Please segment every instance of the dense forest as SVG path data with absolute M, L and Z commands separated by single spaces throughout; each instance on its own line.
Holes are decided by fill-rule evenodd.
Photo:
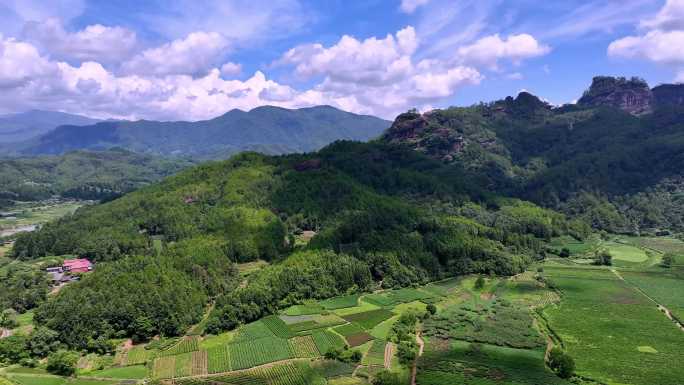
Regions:
M 217 303 L 208 323 L 211 331 L 229 329 L 308 298 L 321 298 L 378 287 L 400 287 L 457 274 L 477 272 L 508 275 L 521 272 L 532 260 L 544 257 L 543 241 L 564 233 L 583 238 L 590 230 L 585 223 L 522 201 L 493 195 L 469 181 L 463 170 L 446 165 L 408 149 L 381 143 L 337 142 L 314 154 L 271 157 L 248 152 L 226 161 L 206 163 L 102 205 L 85 207 L 70 216 L 44 226 L 40 231 L 21 235 L 14 246 L 13 257 L 26 261 L 50 255 L 72 254 L 91 258 L 103 266 L 37 309 L 36 322 L 57 331 L 64 343 L 86 349 L 90 340 L 129 336 L 143 339 L 156 334 L 176 335 L 197 321 L 210 298 Z M 278 262 L 250 277 L 249 282 L 239 285 L 231 263 L 259 260 Z M 316 236 L 306 245 L 298 244 L 296 238 L 303 231 L 316 231 Z M 164 249 L 155 248 L 153 239 L 163 239 Z M 186 287 L 180 299 L 178 288 Z
M 682 216 L 684 205 L 681 171 L 684 166 L 684 105 L 668 102 L 672 87 L 659 86 L 654 89 L 655 100 L 644 81 L 597 77 L 580 104 L 554 107 L 527 92 L 495 102 L 468 107 L 455 107 L 422 114 L 411 112 L 401 115 L 383 137 L 386 142 L 408 146 L 443 162 L 463 169 L 490 191 L 521 198 L 583 219 L 596 228 L 612 232 L 635 233 L 657 229 L 683 229 Z M 624 106 L 621 92 L 633 91 L 633 87 L 643 91 L 645 100 Z M 654 110 L 649 113 L 631 114 L 634 104 L 640 104 Z M 617 105 L 606 105 L 614 95 Z
M 132 190 L 159 180 L 192 165 L 190 161 L 179 159 L 170 160 L 148 155 L 143 155 L 120 149 L 114 148 L 109 150 L 96 152 L 86 151 L 74 151 L 61 156 L 49 156 L 30 158 L 0 159 L 0 200 L 9 201 L 13 200 L 28 201 L 42 200 L 56 196 L 67 198 L 102 200 L 112 199 Z

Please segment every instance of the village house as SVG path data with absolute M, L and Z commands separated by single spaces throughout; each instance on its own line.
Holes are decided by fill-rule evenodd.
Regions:
M 93 270 L 93 264 L 87 259 L 68 259 L 64 261 L 62 266 L 50 267 L 46 269 L 47 274 L 51 276 L 51 280 L 55 285 L 59 285 L 79 280 L 79 276 L 73 274 L 80 273 L 86 273 Z

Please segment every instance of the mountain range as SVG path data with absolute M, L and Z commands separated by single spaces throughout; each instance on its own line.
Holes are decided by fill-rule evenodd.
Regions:
M 200 159 L 225 158 L 234 153 L 251 150 L 271 154 L 314 151 L 336 140 L 344 139 L 365 141 L 378 136 L 391 124 L 382 119 L 345 112 L 329 106 L 320 106 L 293 110 L 263 105 L 247 112 L 235 109 L 213 119 L 195 122 L 122 121 L 109 121 L 88 125 L 62 125 L 43 135 L 13 146 L 14 150 L 8 152 L 17 155 L 53 155 L 75 150 L 104 150 L 114 146 L 138 152 L 164 156 L 179 156 Z
M 81 126 L 94 124 L 100 121 L 98 120 L 82 116 L 52 111 L 31 110 L 26 112 L 14 114 L 0 115 L 0 144 L 13 143 L 22 142 L 45 134 L 52 130 L 57 126 L 66 125 Z

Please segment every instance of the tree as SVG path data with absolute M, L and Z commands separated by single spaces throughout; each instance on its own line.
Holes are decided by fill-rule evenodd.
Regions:
M 549 367 L 561 378 L 569 378 L 573 375 L 575 366 L 574 360 L 566 353 L 562 349 L 555 347 L 549 352 L 548 363 Z
M 437 309 L 435 305 L 431 303 L 427 305 L 426 308 L 427 313 L 431 315 L 435 315 L 437 311 Z
M 566 258 L 570 257 L 570 251 L 567 247 L 563 247 L 559 255 L 562 258 Z
M 666 268 L 671 268 L 675 261 L 675 257 L 674 255 L 670 253 L 666 253 L 662 258 L 662 263 L 661 265 Z
M 477 280 L 475 281 L 474 288 L 477 290 L 479 290 L 483 288 L 485 284 L 485 280 L 482 276 L 478 276 Z
M 611 266 L 612 264 L 612 256 L 609 251 L 604 249 L 596 253 L 594 260 L 594 264 L 597 265 Z
M 17 316 L 17 312 L 13 309 L 10 308 L 5 310 L 0 313 L 0 327 L 10 329 L 15 329 L 18 325 Z
M 382 370 L 376 374 L 373 378 L 371 382 L 372 385 L 400 385 L 401 382 L 397 373 L 393 373 L 386 370 Z
M 79 357 L 78 353 L 64 350 L 60 350 L 49 355 L 46 368 L 49 372 L 57 375 L 66 376 L 70 376 L 74 374 L 76 370 L 76 365 Z
M 397 355 L 401 363 L 406 365 L 414 361 L 417 356 L 418 352 L 418 347 L 416 342 L 409 340 L 405 340 L 398 343 Z
M 34 330 L 29 337 L 27 343 L 27 347 L 31 355 L 33 356 L 42 358 L 47 356 L 51 353 L 55 351 L 60 347 L 59 336 L 57 332 L 46 327 L 41 326 Z

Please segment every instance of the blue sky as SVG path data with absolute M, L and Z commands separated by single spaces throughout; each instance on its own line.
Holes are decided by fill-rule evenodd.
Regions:
M 525 89 L 555 104 L 573 102 L 589 86 L 593 75 L 641 76 L 651 84 L 684 81 L 684 0 L 560 1 L 541 2 L 528 0 L 506 1 L 384 0 L 349 1 L 263 0 L 166 0 L 144 1 L 63 0 L 59 1 L 7 0 L 0 4 L 0 114 L 35 109 L 50 109 L 105 118 L 195 120 L 211 118 L 234 108 L 248 109 L 265 104 L 294 108 L 326 103 L 350 111 L 377 115 L 389 119 L 409 108 L 430 109 L 499 99 Z

